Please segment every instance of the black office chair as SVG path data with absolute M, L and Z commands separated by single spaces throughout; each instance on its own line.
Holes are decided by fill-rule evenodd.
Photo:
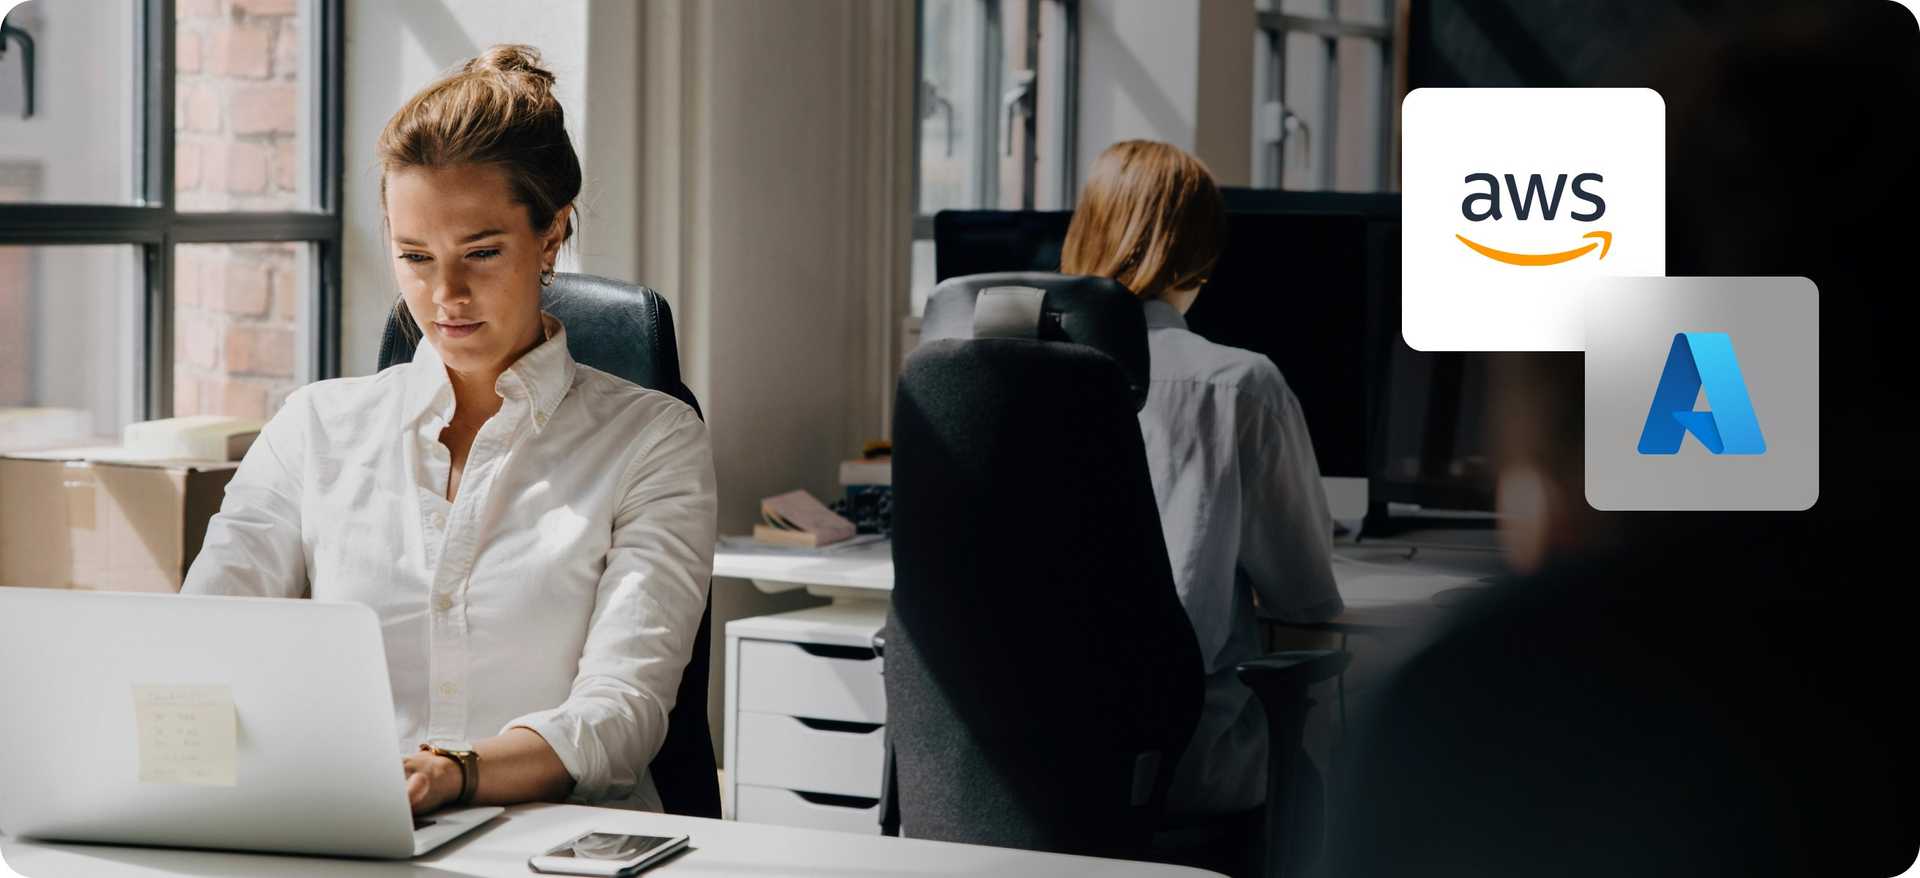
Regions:
M 1302 743 L 1306 718 L 1315 702 L 1308 697 L 1309 687 L 1344 672 L 1351 656 L 1342 650 L 1299 650 L 1274 653 L 1237 665 L 1236 676 L 1253 691 L 1263 707 L 1267 721 L 1269 748 L 1268 789 L 1260 831 L 1259 857 L 1264 878 L 1293 878 L 1319 860 L 1323 851 L 1324 811 L 1320 784 L 1307 784 L 1302 774 L 1304 755 Z
M 888 821 L 909 837 L 1122 858 L 1142 855 L 1162 814 L 1172 772 L 1192 734 L 1201 705 L 1202 667 L 1194 634 L 1175 592 L 1136 417 L 1147 388 L 1146 336 L 1141 306 L 1122 286 L 1105 279 L 1022 273 L 951 279 L 935 290 L 923 322 L 923 343 L 908 359 L 898 385 L 893 438 L 895 584 L 883 644 L 889 758 Z
M 576 361 L 655 390 L 671 394 L 700 413 L 700 405 L 681 379 L 671 312 L 662 295 L 646 287 L 588 275 L 561 273 L 542 293 L 542 308 L 555 316 L 566 329 L 569 351 Z M 721 812 L 715 760 L 707 717 L 711 605 L 710 596 L 668 720 L 667 738 L 648 767 L 667 813 L 718 818 Z M 387 322 L 380 353 L 379 368 L 412 360 L 420 333 L 397 307 Z

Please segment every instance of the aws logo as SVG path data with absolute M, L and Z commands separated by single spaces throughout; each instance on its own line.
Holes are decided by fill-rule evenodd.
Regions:
M 1470 189 L 1460 204 L 1461 215 L 1472 223 L 1497 222 L 1509 219 L 1524 222 L 1536 216 L 1545 221 L 1554 221 L 1565 206 L 1568 218 L 1583 223 L 1597 222 L 1606 214 L 1607 204 L 1596 188 L 1606 180 L 1600 173 L 1588 172 L 1572 175 L 1569 188 L 1569 175 L 1562 173 L 1555 176 L 1550 192 L 1543 176 L 1537 173 L 1527 175 L 1524 184 L 1513 174 L 1496 175 L 1482 172 L 1467 175 L 1463 181 Z M 1496 248 L 1456 233 L 1455 237 L 1468 248 L 1492 260 L 1516 266 L 1550 266 L 1572 261 L 1598 249 L 1597 259 L 1604 260 L 1612 244 L 1612 232 L 1605 230 L 1592 230 L 1581 235 L 1580 239 L 1595 239 L 1588 243 L 1563 250 L 1541 253 L 1515 252 Z M 1585 209 L 1574 206 L 1573 201 L 1585 202 Z M 1506 206 L 1510 210 L 1503 210 L 1503 180 Z
M 1658 94 L 1648 89 L 1578 88 L 1418 88 L 1402 102 L 1401 335 L 1410 348 L 1422 351 L 1578 351 L 1584 348 L 1583 290 L 1599 277 L 1659 277 L 1666 274 L 1665 108 Z

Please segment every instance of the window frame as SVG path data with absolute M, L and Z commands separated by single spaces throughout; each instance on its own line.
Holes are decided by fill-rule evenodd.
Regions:
M 1002 27 L 1004 9 L 1001 0 L 974 0 L 982 7 L 977 112 L 984 123 L 976 147 L 978 172 L 973 188 L 977 209 L 997 209 L 1001 147 L 1006 134 L 1001 104 L 1004 84 L 1002 72 L 1010 50 L 1024 51 L 1023 64 L 1035 74 L 1032 108 L 1021 127 L 1029 141 L 1022 172 L 1022 205 L 1017 209 L 1034 210 L 1043 181 L 1038 179 L 1037 121 L 1041 113 L 1049 111 L 1050 89 L 1059 89 L 1060 130 L 1057 137 L 1061 151 L 1057 192 L 1062 204 L 1072 204 L 1076 190 L 1077 104 L 1079 68 L 1079 0 L 1032 0 L 1027 5 L 1027 46 L 1006 47 Z M 922 175 L 921 159 L 924 105 L 922 84 L 925 80 L 924 32 L 926 0 L 914 0 L 914 84 L 912 194 L 913 242 L 933 239 L 933 215 L 921 212 Z M 1047 65 L 1041 45 L 1041 24 L 1053 16 L 1061 27 L 1063 61 L 1056 70 Z M 1061 80 L 1056 84 L 1048 81 L 1047 73 L 1055 73 Z M 1042 7 L 1057 9 L 1057 15 L 1051 16 Z
M 317 50 L 313 66 L 315 104 L 311 147 L 317 209 L 288 211 L 181 212 L 175 192 L 175 125 L 176 29 L 175 0 L 137 0 L 141 83 L 137 114 L 141 155 L 137 204 L 0 203 L 0 245 L 135 245 L 140 247 L 145 280 L 141 316 L 143 348 L 135 359 L 145 365 L 144 379 L 134 382 L 139 398 L 133 408 L 147 420 L 173 415 L 175 289 L 173 272 L 176 246 L 200 244 L 308 243 L 312 286 L 306 291 L 310 329 L 309 376 L 314 380 L 339 376 L 341 370 L 343 138 L 344 114 L 344 0 L 311 0 L 316 32 L 305 43 Z
M 1384 23 L 1342 21 L 1339 0 L 1329 0 L 1325 17 L 1283 12 L 1272 8 L 1262 8 L 1256 12 L 1261 51 L 1260 88 L 1256 110 L 1256 174 L 1261 188 L 1335 191 L 1334 164 L 1329 158 L 1338 152 L 1339 72 L 1338 41 L 1343 38 L 1368 39 L 1379 47 L 1381 60 L 1379 105 L 1378 184 L 1372 191 L 1398 191 L 1395 154 L 1398 84 L 1404 69 L 1403 34 L 1397 24 L 1402 14 L 1398 0 L 1379 0 Z M 1323 39 L 1326 49 L 1326 65 L 1321 86 L 1326 117 L 1318 121 L 1325 138 L 1317 144 L 1310 128 L 1308 145 L 1321 160 L 1313 164 L 1318 179 L 1302 183 L 1287 180 L 1285 152 L 1291 135 L 1284 124 L 1290 112 L 1286 107 L 1287 36 L 1300 32 Z

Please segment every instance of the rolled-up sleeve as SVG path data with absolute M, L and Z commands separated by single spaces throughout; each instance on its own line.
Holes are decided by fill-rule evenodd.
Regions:
M 689 409 L 681 409 L 646 443 L 625 470 L 623 499 L 614 518 L 612 542 L 601 577 L 578 670 L 567 700 L 556 707 L 515 718 L 501 728 L 527 727 L 545 738 L 576 783 L 569 800 L 588 803 L 632 797 L 666 736 L 667 722 L 706 604 L 716 531 L 716 499 L 711 454 L 706 425 Z
M 1317 461 L 1300 405 L 1275 370 L 1269 376 L 1261 398 L 1243 409 L 1238 453 L 1241 463 L 1244 530 L 1239 561 L 1266 612 L 1281 620 L 1298 623 L 1323 622 L 1345 609 L 1332 573 L 1331 519 Z
M 209 522 L 204 541 L 181 587 L 182 594 L 261 596 L 295 598 L 307 594 L 308 582 L 301 516 L 306 421 L 310 408 L 304 388 L 292 393 L 249 448 L 227 486 L 220 509 Z

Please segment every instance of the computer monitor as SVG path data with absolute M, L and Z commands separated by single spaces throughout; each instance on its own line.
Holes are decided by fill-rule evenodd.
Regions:
M 1069 211 L 944 210 L 934 216 L 936 280 L 986 273 L 1010 271 L 1059 271 L 1062 247 L 1073 214 Z
M 1187 317 L 1192 330 L 1214 341 L 1263 353 L 1274 362 L 1301 403 L 1323 476 L 1367 477 L 1371 499 L 1450 509 L 1491 510 L 1492 480 L 1486 464 L 1486 356 L 1424 353 L 1408 349 L 1400 335 L 1399 195 L 1225 189 L 1230 236 L 1218 266 Z M 937 279 L 995 271 L 1056 271 L 1071 212 L 947 211 L 935 215 Z

